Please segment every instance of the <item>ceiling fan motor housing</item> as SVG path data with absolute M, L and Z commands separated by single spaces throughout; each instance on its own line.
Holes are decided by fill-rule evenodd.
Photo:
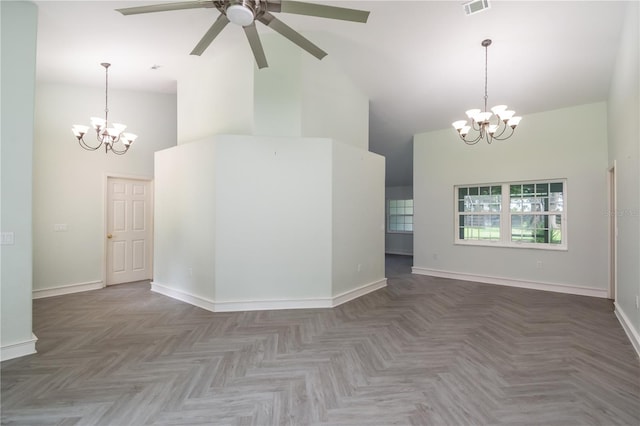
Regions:
M 250 25 L 266 11 L 266 1 L 254 0 L 227 0 L 225 1 L 216 1 L 215 4 L 218 9 L 227 16 L 230 22 L 243 27 Z

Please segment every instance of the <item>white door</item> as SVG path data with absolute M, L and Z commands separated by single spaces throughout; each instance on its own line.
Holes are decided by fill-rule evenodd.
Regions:
M 150 279 L 152 275 L 151 263 L 152 249 L 151 245 L 152 237 L 151 185 L 150 181 L 108 177 L 107 182 L 107 263 L 106 284 L 109 285 Z

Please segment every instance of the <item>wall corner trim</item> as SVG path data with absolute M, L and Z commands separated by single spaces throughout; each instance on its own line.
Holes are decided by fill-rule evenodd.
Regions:
M 618 320 L 622 326 L 630 341 L 635 350 L 638 357 L 640 358 L 640 335 L 639 331 L 635 328 L 631 322 L 628 317 L 621 308 L 619 304 L 614 302 L 614 312 Z
M 530 281 L 508 278 L 496 277 L 431 269 L 413 266 L 412 271 L 413 274 L 425 275 L 429 276 L 490 284 L 529 289 L 569 294 L 603 298 L 607 298 L 609 290 L 586 287 L 582 287 L 564 284 Z
M 222 301 L 216 301 L 209 299 L 176 289 L 169 285 L 155 282 L 151 282 L 151 291 L 188 303 L 212 312 L 225 312 L 248 311 L 271 310 L 298 309 L 307 309 L 330 308 L 335 307 L 384 287 L 387 285 L 387 279 L 385 278 L 345 292 L 332 297 L 326 297 L 295 299 L 232 300 Z
M 105 287 L 104 282 L 100 280 L 98 281 L 94 281 L 79 283 L 65 285 L 43 289 L 33 290 L 32 293 L 32 299 L 38 299 L 69 294 L 100 289 Z
M 35 334 L 32 333 L 32 338 L 23 342 L 14 343 L 0 347 L 0 361 L 4 361 L 32 354 L 37 353 L 35 344 L 38 339 Z

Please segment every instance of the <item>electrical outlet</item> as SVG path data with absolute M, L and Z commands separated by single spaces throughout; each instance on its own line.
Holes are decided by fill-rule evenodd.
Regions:
M 67 224 L 54 224 L 54 232 L 66 232 L 67 230 Z
M 636 309 L 640 309 L 640 296 L 638 295 L 636 295 L 635 300 Z
M 536 264 L 536 268 L 539 269 L 543 269 L 543 262 L 541 260 L 537 260 Z
M 192 268 L 188 268 L 188 273 L 189 277 L 192 277 L 193 275 L 193 270 Z
M 357 266 L 357 272 L 361 272 L 362 268 L 362 266 L 363 265 L 359 264 Z

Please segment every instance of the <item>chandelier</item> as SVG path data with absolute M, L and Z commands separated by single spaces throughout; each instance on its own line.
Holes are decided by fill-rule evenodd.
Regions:
M 91 117 L 91 124 L 96 133 L 97 143 L 89 143 L 84 140 L 84 136 L 87 132 L 90 126 L 80 125 L 73 125 L 72 130 L 82 148 L 92 151 L 94 151 L 104 145 L 106 154 L 110 151 L 118 155 L 121 155 L 127 152 L 133 142 L 137 139 L 137 135 L 129 133 L 123 133 L 126 127 L 125 125 L 118 123 L 114 123 L 109 128 L 108 115 L 108 69 L 111 64 L 106 63 L 99 64 L 105 68 L 105 112 L 104 119 L 99 117 Z
M 494 140 L 505 140 L 512 136 L 516 127 L 522 119 L 518 116 L 514 116 L 515 111 L 507 109 L 507 105 L 499 105 L 492 107 L 490 113 L 487 109 L 488 92 L 487 91 L 487 69 L 488 47 L 493 41 L 489 39 L 484 39 L 481 44 L 485 49 L 485 81 L 484 104 L 484 110 L 477 109 L 473 109 L 466 111 L 466 115 L 471 121 L 470 125 L 467 125 L 467 120 L 460 120 L 452 123 L 453 127 L 457 130 L 460 137 L 467 145 L 473 145 L 485 138 L 489 144 Z

